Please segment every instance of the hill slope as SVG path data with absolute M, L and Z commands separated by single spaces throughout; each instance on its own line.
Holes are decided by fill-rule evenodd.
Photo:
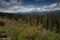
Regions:
M 55 14 L 49 14 L 49 13 L 48 14 L 47 13 L 43 15 L 26 15 L 26 14 L 12 14 L 12 13 L 0 13 L 0 39 L 1 37 L 4 38 L 4 36 L 6 37 L 6 36 L 9 36 L 7 38 L 10 38 L 11 40 L 60 40 L 60 36 L 59 36 L 60 35 L 60 16 L 58 12 L 58 15 L 55 15 Z M 4 35 L 1 34 L 4 34 Z M 5 35 L 7 35 L 5 36 Z M 3 37 L 2 37 L 3 36 Z

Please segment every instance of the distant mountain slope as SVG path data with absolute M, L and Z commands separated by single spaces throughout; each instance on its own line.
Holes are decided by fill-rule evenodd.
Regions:
M 60 10 L 56 10 L 58 11 L 54 11 L 48 12 L 51 14 L 60 15 Z
M 26 14 L 31 15 L 40 15 L 49 14 L 60 15 L 60 10 L 56 10 L 58 11 L 54 11 L 46 12 L 34 12 L 22 13 L 18 12 L 20 13 L 15 13 L 18 14 L 23 14 L 28 15 Z

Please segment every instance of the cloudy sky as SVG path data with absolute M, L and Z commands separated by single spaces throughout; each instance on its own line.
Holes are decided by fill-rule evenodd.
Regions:
M 48 11 L 46 12 L 53 11 L 60 10 L 60 0 L 0 0 L 0 12 L 6 12 L 11 13 L 24 12 L 43 12 Z

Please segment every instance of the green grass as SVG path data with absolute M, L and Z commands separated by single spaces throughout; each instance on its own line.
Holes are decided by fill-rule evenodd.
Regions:
M 60 38 L 59 34 L 56 33 L 49 30 L 44 29 L 41 24 L 36 27 L 35 26 L 31 26 L 31 25 L 23 22 L 17 21 L 19 22 L 13 21 L 14 22 L 21 25 L 18 26 L 18 27 L 14 25 L 9 26 L 9 25 L 0 26 L 0 36 L 2 33 L 9 34 L 9 36 L 10 36 L 12 40 L 15 40 L 14 38 L 16 38 L 16 40 L 25 40 L 29 39 L 27 40 L 60 40 Z

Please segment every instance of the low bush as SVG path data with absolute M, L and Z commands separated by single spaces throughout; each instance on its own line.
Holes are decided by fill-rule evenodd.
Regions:
M 0 26 L 4 26 L 4 22 L 2 21 L 0 21 Z

